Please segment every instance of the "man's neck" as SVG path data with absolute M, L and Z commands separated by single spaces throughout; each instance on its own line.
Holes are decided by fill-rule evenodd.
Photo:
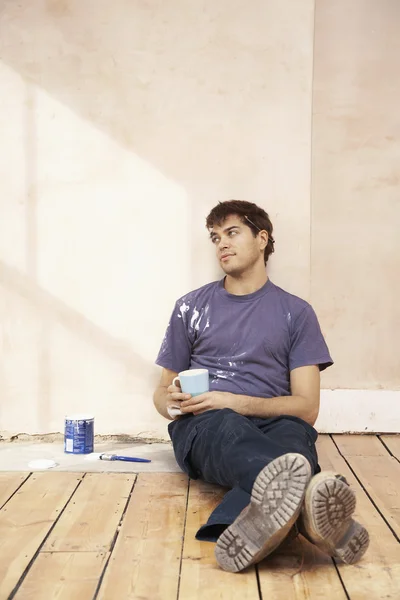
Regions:
M 238 277 L 234 277 L 229 275 L 226 276 L 224 286 L 227 292 L 236 295 L 246 295 L 257 291 L 263 287 L 268 280 L 268 277 L 265 268 L 261 271 L 246 273 Z

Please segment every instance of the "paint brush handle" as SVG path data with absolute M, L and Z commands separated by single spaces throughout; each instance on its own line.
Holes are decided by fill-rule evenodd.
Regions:
M 142 458 L 126 456 L 122 456 L 113 454 L 102 454 L 100 457 L 101 460 L 105 460 L 116 461 L 114 460 L 129 462 L 142 462 L 147 463 L 151 462 L 151 460 Z
M 151 462 L 151 460 L 142 458 L 125 456 L 114 455 L 113 461 L 114 460 L 116 460 L 130 462 L 142 462 L 146 463 Z

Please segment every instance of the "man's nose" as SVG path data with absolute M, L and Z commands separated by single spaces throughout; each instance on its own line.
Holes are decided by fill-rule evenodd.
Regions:
M 220 243 L 219 244 L 219 248 L 220 250 L 225 249 L 229 246 L 229 239 L 226 237 L 221 237 Z

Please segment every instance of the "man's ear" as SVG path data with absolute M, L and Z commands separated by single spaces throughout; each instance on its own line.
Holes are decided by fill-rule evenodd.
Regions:
M 269 238 L 268 232 L 265 230 L 261 230 L 259 233 L 260 239 L 262 242 L 261 249 L 265 249 L 266 245 L 267 246 Z

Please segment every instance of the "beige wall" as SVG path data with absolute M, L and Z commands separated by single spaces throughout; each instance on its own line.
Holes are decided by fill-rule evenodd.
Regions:
M 337 365 L 322 380 L 327 387 L 399 389 L 395 344 L 399 310 L 394 294 L 397 243 L 399 130 L 394 106 L 400 90 L 395 19 L 400 17 L 395 0 L 378 3 L 355 0 L 350 11 L 345 1 L 310 0 L 191 1 L 131 0 L 37 0 L 18 4 L 10 0 L 2 2 L 0 48 L 0 164 L 2 188 L 0 199 L 0 431 L 8 433 L 61 431 L 65 412 L 94 412 L 97 433 L 127 433 L 146 436 L 165 436 L 165 421 L 155 413 L 150 396 L 160 374 L 153 363 L 175 298 L 219 276 L 204 227 L 204 216 L 218 200 L 232 197 L 253 200 L 267 209 L 275 224 L 277 244 L 270 271 L 274 282 L 314 303 Z
M 313 302 L 322 320 L 337 366 L 326 374 L 325 384 L 331 388 L 385 389 L 400 390 L 399 336 L 400 332 L 400 138 L 400 3 L 396 0 L 334 0 L 318 0 L 316 10 L 313 115 L 313 168 L 311 237 L 312 241 L 311 285 Z

